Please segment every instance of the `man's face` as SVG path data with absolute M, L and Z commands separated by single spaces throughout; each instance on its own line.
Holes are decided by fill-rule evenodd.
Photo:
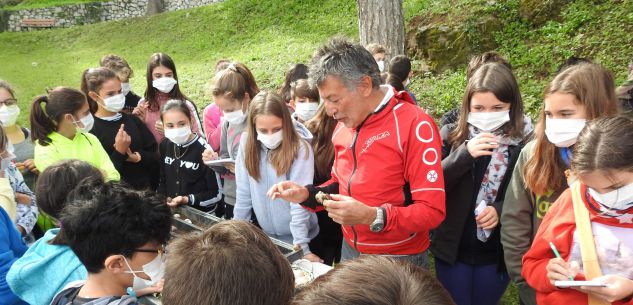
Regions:
M 322 84 L 318 87 L 320 96 L 328 115 L 331 116 L 339 122 L 343 123 L 347 128 L 353 128 L 359 125 L 365 118 L 367 114 L 363 106 L 363 99 L 359 92 L 359 88 L 353 89 L 348 89 L 340 78 L 336 76 L 328 76 Z

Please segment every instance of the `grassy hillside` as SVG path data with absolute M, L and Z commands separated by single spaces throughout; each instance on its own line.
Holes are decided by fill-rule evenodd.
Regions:
M 261 87 L 270 89 L 280 85 L 284 73 L 292 63 L 307 61 L 318 45 L 329 37 L 338 34 L 355 36 L 357 32 L 355 3 L 351 1 L 324 0 L 286 1 L 229 0 L 223 3 L 189 10 L 167 13 L 152 17 L 145 17 L 73 28 L 21 33 L 0 33 L 0 77 L 14 85 L 21 105 L 25 105 L 37 95 L 45 93 L 45 89 L 61 85 L 78 87 L 83 69 L 97 66 L 101 56 L 110 53 L 120 54 L 129 61 L 136 75 L 131 81 L 133 89 L 142 95 L 145 86 L 145 66 L 150 55 L 155 52 L 164 52 L 173 57 L 176 63 L 184 92 L 199 105 L 207 105 L 210 99 L 206 91 L 216 60 L 226 58 L 245 62 L 253 71 Z M 22 111 L 22 122 L 28 116 L 27 111 Z
M 542 92 L 559 65 L 571 56 L 589 58 L 603 65 L 614 73 L 617 85 L 626 79 L 627 73 L 627 64 L 633 60 L 633 0 L 604 0 L 596 1 L 584 0 L 572 1 L 564 7 L 560 14 L 541 26 L 534 26 L 527 20 L 519 15 L 519 0 L 496 1 L 478 0 L 447 0 L 443 1 L 423 0 L 405 1 L 405 16 L 409 20 L 418 15 L 424 15 L 428 20 L 439 19 L 446 20 L 447 24 L 469 24 L 475 22 L 483 15 L 493 15 L 499 17 L 504 24 L 503 29 L 499 32 L 487 34 L 493 36 L 499 46 L 497 50 L 508 58 L 512 65 L 516 74 L 527 110 L 533 117 L 538 112 L 542 103 Z M 437 117 L 460 102 L 465 88 L 465 65 L 452 71 L 448 71 L 440 75 L 415 78 L 412 87 L 424 107 Z M 481 33 L 468 33 L 477 39 Z

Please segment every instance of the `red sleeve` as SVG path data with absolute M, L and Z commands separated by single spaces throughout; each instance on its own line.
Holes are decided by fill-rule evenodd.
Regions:
M 523 257 L 522 275 L 530 286 L 540 293 L 547 293 L 558 290 L 555 286 L 551 284 L 547 276 L 546 266 L 551 259 L 556 258 L 548 242 L 553 242 L 563 259 L 567 260 L 570 254 L 570 250 L 573 240 L 573 234 L 575 230 L 575 223 L 571 196 L 571 192 L 568 188 L 556 201 L 546 214 L 539 228 L 532 245 L 528 252 Z M 580 280 L 584 279 L 584 275 L 578 275 L 574 280 Z
M 387 210 L 387 224 L 384 231 L 395 230 L 413 232 L 428 231 L 438 226 L 445 219 L 445 198 L 443 174 L 441 163 L 441 140 L 438 129 L 432 118 L 416 106 L 410 107 L 404 103 L 401 113 L 414 109 L 416 115 L 410 123 L 400 122 L 401 126 L 397 126 L 402 137 L 401 147 L 404 163 L 404 178 L 409 183 L 413 202 L 410 206 L 398 206 L 388 203 L 383 205 Z

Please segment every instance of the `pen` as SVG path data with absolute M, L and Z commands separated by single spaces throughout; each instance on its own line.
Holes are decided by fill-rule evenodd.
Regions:
M 550 241 L 549 244 L 556 257 L 557 258 L 561 258 L 561 257 L 557 249 L 553 243 L 553 242 Z M 574 280 L 573 276 L 569 275 L 569 280 L 572 281 Z

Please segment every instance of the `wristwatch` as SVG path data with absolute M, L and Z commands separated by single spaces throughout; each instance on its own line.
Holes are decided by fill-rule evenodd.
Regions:
M 384 229 L 386 221 L 386 212 L 385 208 L 381 207 L 377 208 L 376 218 L 372 224 L 370 226 L 370 230 L 375 233 L 380 232 Z

